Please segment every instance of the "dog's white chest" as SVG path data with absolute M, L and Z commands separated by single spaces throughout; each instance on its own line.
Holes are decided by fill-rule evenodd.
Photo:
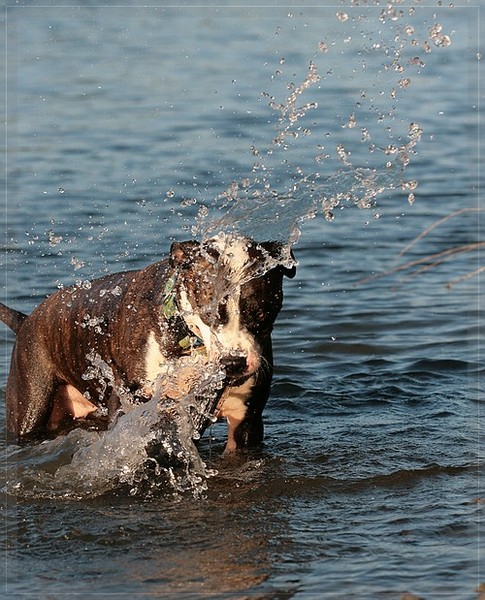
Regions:
M 148 336 L 145 358 L 145 377 L 147 381 L 152 382 L 157 378 L 161 371 L 162 366 L 166 363 L 166 358 L 162 352 L 160 346 L 156 340 L 155 334 L 152 330 Z

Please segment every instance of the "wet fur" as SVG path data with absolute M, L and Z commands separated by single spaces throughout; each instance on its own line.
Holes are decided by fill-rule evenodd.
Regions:
M 119 407 L 119 393 L 129 393 L 135 402 L 149 399 L 158 361 L 175 360 L 184 353 L 179 341 L 189 333 L 200 336 L 207 348 L 209 360 L 221 361 L 227 368 L 228 378 L 219 403 L 218 413 L 229 422 L 227 450 L 259 444 L 263 436 L 262 412 L 268 398 L 273 368 L 271 330 L 282 303 L 282 280 L 284 275 L 294 276 L 294 268 L 277 265 L 261 275 L 256 270 L 271 253 L 277 255 L 280 246 L 272 243 L 256 244 L 249 240 L 228 250 L 217 243 L 208 243 L 202 246 L 197 242 L 173 243 L 169 258 L 140 270 L 113 274 L 83 285 L 65 288 L 50 296 L 29 316 L 0 304 L 0 318 L 17 333 L 7 388 L 7 429 L 18 439 L 41 439 L 66 426 L 92 425 L 104 429 Z M 163 315 L 162 305 L 167 283 L 174 276 L 177 312 L 168 318 Z M 108 366 L 113 376 L 88 378 L 98 357 Z

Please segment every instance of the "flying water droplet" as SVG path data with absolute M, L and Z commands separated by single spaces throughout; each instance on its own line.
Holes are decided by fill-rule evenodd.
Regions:
M 57 245 L 62 242 L 63 238 L 63 236 L 59 235 L 60 236 L 55 235 L 53 231 L 51 229 L 48 234 L 48 237 L 49 245 L 53 247 Z

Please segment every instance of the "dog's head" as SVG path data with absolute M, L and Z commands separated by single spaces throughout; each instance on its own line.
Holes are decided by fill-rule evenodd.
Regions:
M 292 258 L 290 266 L 283 265 L 281 257 L 282 244 L 275 242 L 257 243 L 244 237 L 221 236 L 202 242 L 190 241 L 172 244 L 169 263 L 176 273 L 176 299 L 178 307 L 189 329 L 202 339 L 210 359 L 219 361 L 225 366 L 227 375 L 234 378 L 250 375 L 258 370 L 261 365 L 261 341 L 268 337 L 282 305 L 283 295 L 282 288 L 283 276 L 294 277 L 296 261 Z

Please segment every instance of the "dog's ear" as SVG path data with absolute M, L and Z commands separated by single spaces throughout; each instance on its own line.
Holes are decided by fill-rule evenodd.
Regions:
M 290 250 L 290 253 L 292 258 L 295 262 L 295 264 L 290 267 L 286 267 L 282 265 L 281 267 L 284 275 L 291 279 L 296 275 L 296 260 L 295 258 L 292 250 Z
M 278 260 L 282 258 L 282 251 L 284 246 L 281 242 L 271 241 L 259 244 L 264 250 L 270 254 L 270 256 Z M 278 267 L 284 275 L 289 278 L 293 278 L 296 273 L 296 268 L 297 262 L 293 253 L 293 249 L 290 249 L 290 256 L 294 264 L 288 267 L 281 264 Z
M 170 251 L 169 263 L 172 268 L 183 267 L 192 263 L 196 253 L 200 249 L 200 245 L 197 241 L 191 240 L 192 241 L 178 242 L 173 242 Z

